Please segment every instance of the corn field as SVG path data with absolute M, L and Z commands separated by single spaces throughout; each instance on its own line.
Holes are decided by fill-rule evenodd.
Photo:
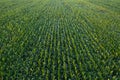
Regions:
M 0 0 L 0 80 L 119 80 L 120 78 L 120 0 Z

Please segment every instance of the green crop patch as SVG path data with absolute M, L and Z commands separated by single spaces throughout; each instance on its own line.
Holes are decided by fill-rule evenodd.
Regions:
M 120 0 L 0 0 L 0 80 L 119 80 L 120 78 L 120 8 L 119 3 L 120 5 Z

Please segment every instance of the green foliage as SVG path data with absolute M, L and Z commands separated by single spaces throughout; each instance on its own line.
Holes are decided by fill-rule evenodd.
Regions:
M 120 79 L 120 39 L 120 11 L 119 0 L 0 0 L 0 79 L 7 80 L 116 80 Z

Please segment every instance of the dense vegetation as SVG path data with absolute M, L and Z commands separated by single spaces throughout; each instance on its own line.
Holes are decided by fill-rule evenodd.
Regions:
M 119 3 L 120 5 L 120 0 L 0 0 L 0 79 L 7 80 L 65 80 L 103 80 L 101 79 L 108 80 L 116 80 L 120 79 L 120 8 Z

